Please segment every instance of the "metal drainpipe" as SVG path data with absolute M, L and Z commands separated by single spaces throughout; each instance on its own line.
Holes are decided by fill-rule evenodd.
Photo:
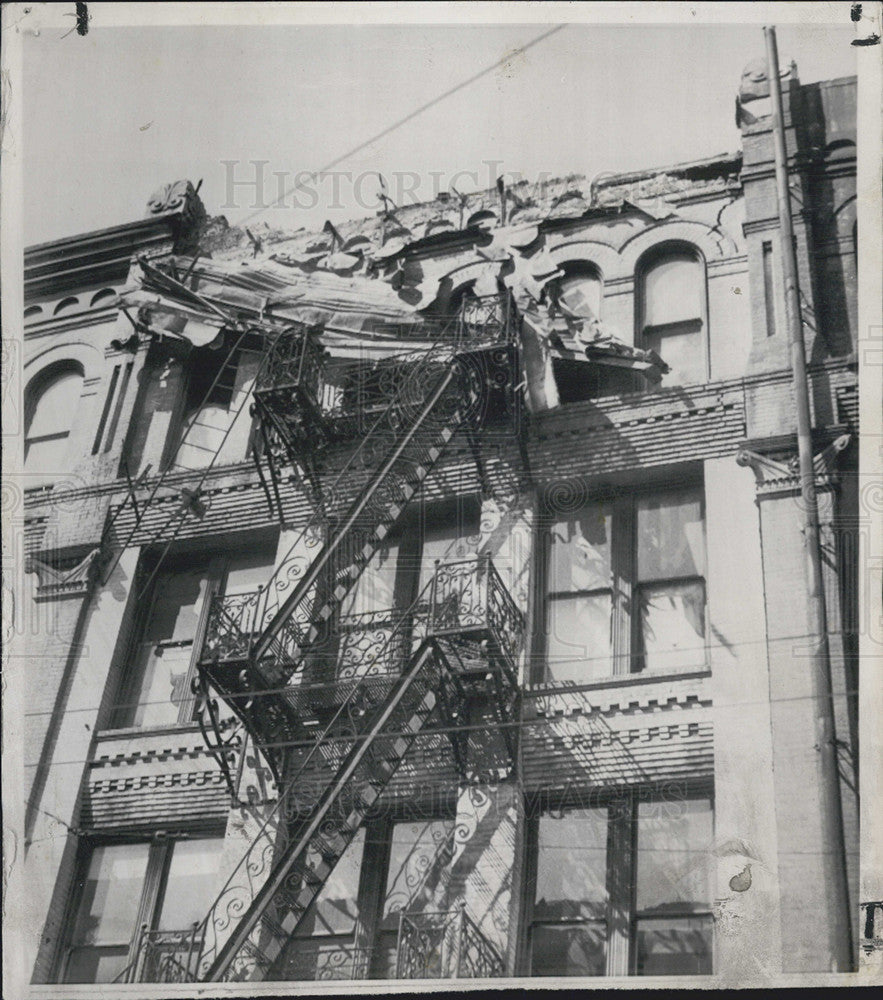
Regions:
M 827 869 L 825 884 L 818 889 L 829 896 L 831 910 L 829 948 L 831 971 L 849 971 L 852 967 L 851 935 L 839 775 L 836 746 L 830 656 L 822 566 L 818 512 L 811 435 L 810 405 L 794 243 L 778 56 L 775 27 L 764 27 L 772 108 L 772 124 L 783 280 L 796 411 L 799 469 L 807 562 L 807 592 L 810 629 L 814 645 L 810 662 L 812 673 L 816 747 L 818 753 L 822 830 L 821 848 Z

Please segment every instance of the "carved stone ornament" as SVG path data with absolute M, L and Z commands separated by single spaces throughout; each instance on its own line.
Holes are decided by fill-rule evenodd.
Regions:
M 64 597 L 81 597 L 86 595 L 92 582 L 95 578 L 100 564 L 101 547 L 96 547 L 87 554 L 80 563 L 70 569 L 58 569 L 32 556 L 26 557 L 25 572 L 37 574 L 38 579 L 36 597 L 37 601 L 57 599 Z
M 801 488 L 798 457 L 794 456 L 787 461 L 782 461 L 742 447 L 736 455 L 737 464 L 744 467 L 750 467 L 755 475 L 758 496 L 780 495 L 800 492 Z M 815 456 L 813 462 L 817 489 L 826 489 L 835 486 L 837 482 L 836 462 L 838 456 L 850 443 L 852 435 L 844 434 L 834 440 Z

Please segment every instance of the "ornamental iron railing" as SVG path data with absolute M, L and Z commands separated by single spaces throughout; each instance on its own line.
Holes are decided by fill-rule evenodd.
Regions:
M 466 911 L 462 902 L 457 908 L 447 911 L 427 911 L 419 913 L 403 913 L 400 916 L 396 964 L 396 979 L 480 979 L 501 977 L 504 973 L 504 962 L 498 951 L 487 939 Z

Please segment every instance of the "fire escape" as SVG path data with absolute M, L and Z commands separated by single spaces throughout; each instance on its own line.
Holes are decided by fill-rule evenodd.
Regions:
M 253 981 L 283 977 L 286 947 L 334 868 L 421 734 L 440 729 L 463 782 L 512 768 L 518 699 L 517 662 L 523 639 L 524 619 L 488 556 L 437 566 L 430 582 L 407 608 L 353 617 L 342 613 L 343 602 L 457 434 L 467 435 L 483 483 L 489 475 L 482 457 L 483 434 L 505 428 L 510 440 L 519 435 L 518 350 L 510 300 L 494 297 L 478 316 L 473 301 L 467 322 L 463 313 L 444 327 L 430 348 L 360 367 L 355 382 L 339 387 L 334 401 L 326 380 L 327 362 L 316 330 L 301 326 L 276 337 L 254 393 L 267 468 L 265 488 L 281 509 L 280 486 L 286 467 L 313 504 L 314 515 L 301 536 L 306 548 L 282 566 L 259 592 L 213 599 L 199 668 L 205 727 L 223 762 L 222 729 L 210 692 L 213 688 L 241 721 L 273 771 L 280 791 L 277 803 L 203 921 L 187 931 L 145 933 L 127 979 L 145 981 Z M 446 978 L 503 975 L 502 960 L 463 908 L 449 913 L 401 914 L 395 971 L 400 978 L 435 975 Z M 459 730 L 468 719 L 487 722 L 480 755 Z M 305 804 L 304 777 L 323 774 L 324 789 Z M 353 957 L 347 976 L 363 978 L 370 972 Z M 318 664 L 333 680 L 312 684 Z

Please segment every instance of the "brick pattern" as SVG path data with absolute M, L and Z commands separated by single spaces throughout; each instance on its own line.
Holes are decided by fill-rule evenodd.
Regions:
M 183 731 L 145 733 L 111 734 L 99 737 L 89 768 L 80 821 L 81 828 L 102 832 L 159 829 L 166 825 L 216 820 L 222 823 L 230 809 L 230 795 L 222 772 L 202 743 L 198 733 Z

